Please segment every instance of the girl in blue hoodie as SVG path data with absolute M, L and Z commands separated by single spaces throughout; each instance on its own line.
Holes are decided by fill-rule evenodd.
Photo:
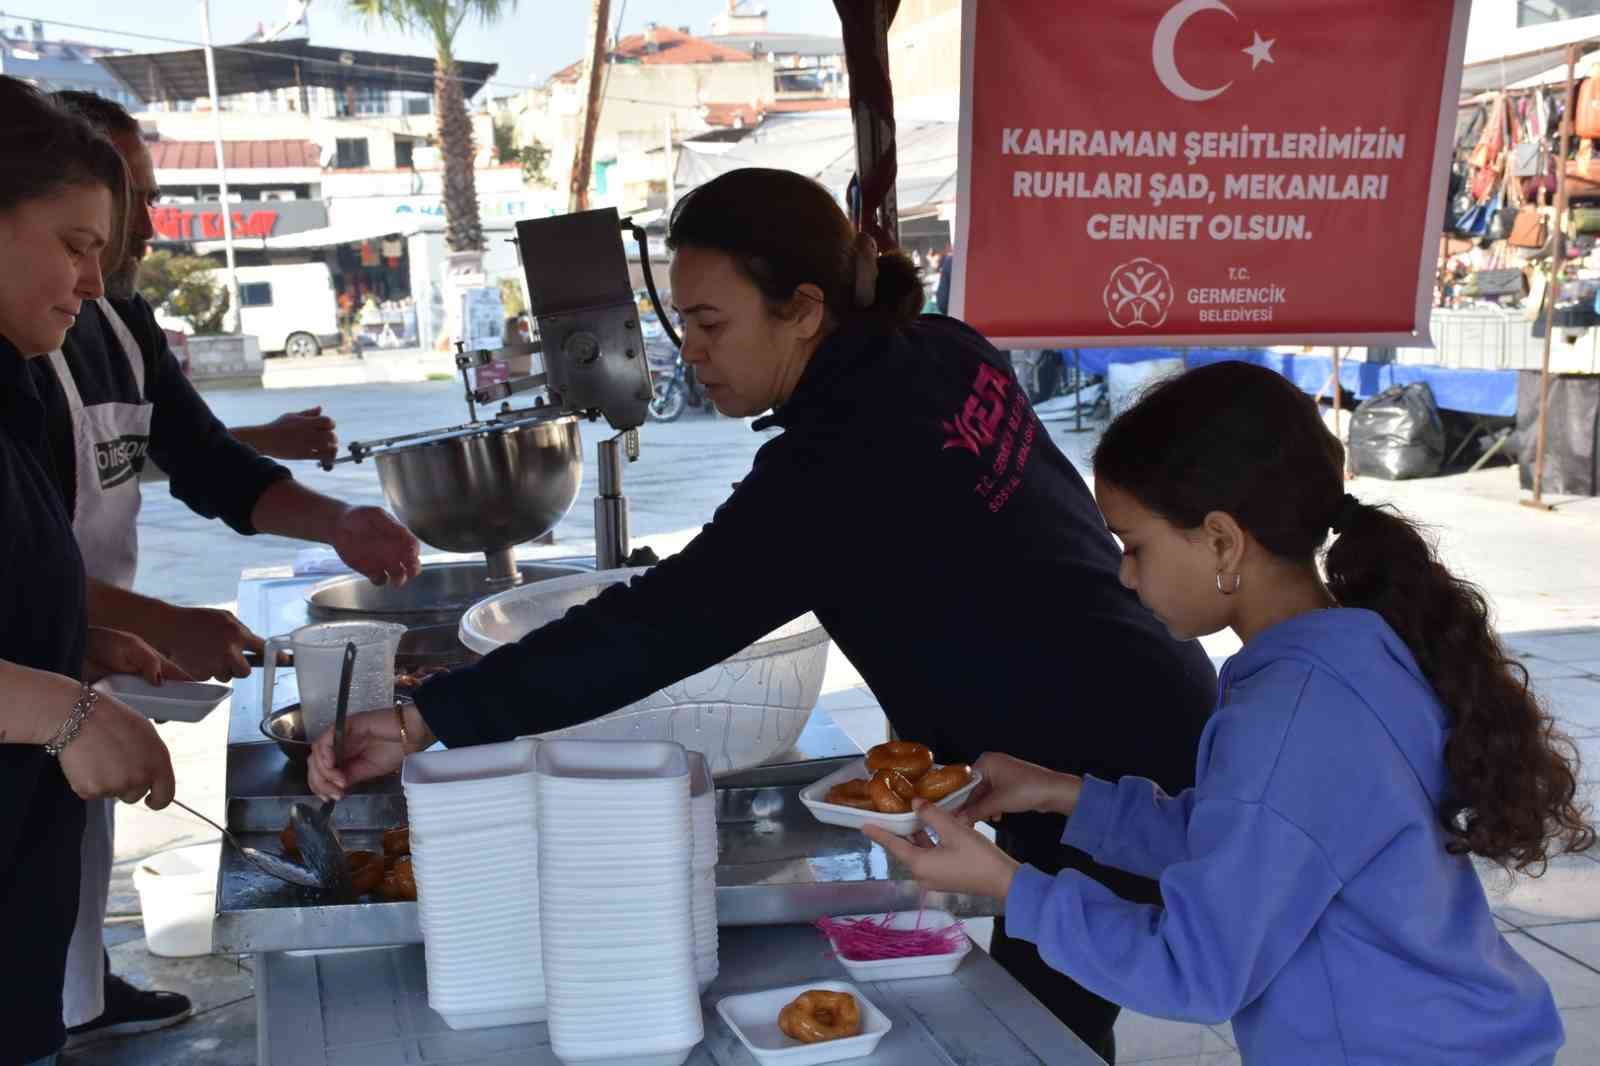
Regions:
M 869 829 L 926 886 L 1003 898 L 1009 934 L 1034 942 L 1051 965 L 1107 999 L 1154 1016 L 1211 1024 L 1230 1019 L 1246 1066 L 1532 1066 L 1552 1063 L 1564 1033 L 1548 985 L 1498 934 L 1471 855 L 1536 875 L 1549 855 L 1590 847 L 1595 838 L 1576 802 L 1576 753 L 1529 691 L 1526 673 L 1497 642 L 1482 593 L 1448 572 L 1416 527 L 1390 509 L 1362 504 L 1343 490 L 1344 448 L 1322 425 L 1315 403 L 1275 372 L 1228 361 L 1162 383 L 1111 424 L 1095 457 L 1096 498 L 1124 549 L 1121 578 L 1180 640 L 1232 628 L 1244 645 L 1221 672 L 1218 707 L 1201 740 L 1195 788 L 1168 797 L 1148 780 L 1077 778 L 992 752 L 978 761 L 986 786 L 954 817 L 931 805 L 920 809 L 940 844 L 928 848 Z M 1024 810 L 1070 815 L 1062 841 L 1104 863 L 1159 880 L 1163 906 L 1130 903 L 1074 870 L 1050 877 L 1001 853 L 970 824 Z

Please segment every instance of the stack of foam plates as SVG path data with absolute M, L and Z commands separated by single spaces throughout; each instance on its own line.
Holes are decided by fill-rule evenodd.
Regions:
M 691 822 L 693 835 L 691 909 L 697 979 L 702 993 L 719 974 L 715 870 L 719 854 L 716 815 L 716 791 L 708 762 L 701 753 L 690 751 L 688 755 L 691 784 Z
M 549 740 L 540 742 L 537 755 L 540 919 L 551 1048 L 565 1064 L 624 1060 L 639 1066 L 679 1066 L 703 1037 L 691 916 L 691 859 L 693 855 L 688 758 L 682 746 L 670 743 Z
M 411 850 L 427 971 L 429 1004 L 452 1028 L 464 1029 L 535 1022 L 546 1019 L 546 990 L 542 964 L 535 767 L 536 741 L 520 741 L 416 754 L 407 759 L 401 776 L 409 812 Z

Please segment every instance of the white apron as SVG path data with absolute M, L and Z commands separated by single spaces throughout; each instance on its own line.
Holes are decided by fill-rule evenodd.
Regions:
M 138 565 L 136 523 L 141 504 L 139 473 L 147 450 L 154 407 L 150 403 L 105 403 L 85 406 L 63 354 L 59 348 L 48 357 L 65 393 L 72 420 L 76 473 L 76 504 L 72 523 L 88 577 L 131 590 Z M 82 854 L 79 911 L 68 955 L 64 991 L 64 1022 L 69 1027 L 89 1022 L 103 1013 L 105 971 L 102 936 L 114 857 L 113 823 L 116 799 L 87 802 Z M 96 301 L 129 361 L 141 401 L 145 392 L 145 361 L 134 337 L 107 300 Z

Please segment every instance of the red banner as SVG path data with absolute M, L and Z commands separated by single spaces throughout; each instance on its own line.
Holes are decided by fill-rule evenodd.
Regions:
M 1005 347 L 1275 343 L 1425 345 L 1453 136 L 1469 0 L 1122 0 L 1064 5 L 1058 0 L 964 0 L 960 194 L 952 311 Z

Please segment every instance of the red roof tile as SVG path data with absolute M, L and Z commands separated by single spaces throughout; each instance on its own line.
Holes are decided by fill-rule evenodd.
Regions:
M 724 62 L 754 62 L 754 57 L 748 53 L 687 34 L 667 26 L 657 26 L 651 31 L 622 38 L 608 56 L 612 62 L 637 62 L 645 64 L 694 64 Z M 554 74 L 552 79 L 572 81 L 580 75 L 582 62 L 570 65 Z M 647 36 L 654 36 L 654 48 L 647 42 Z
M 717 127 L 749 128 L 758 124 L 762 119 L 764 112 L 759 106 L 745 103 L 707 103 L 701 105 L 701 112 L 708 126 Z
M 320 151 L 316 143 L 300 140 L 261 140 L 257 141 L 225 141 L 223 146 L 226 167 L 234 169 L 320 168 Z M 216 153 L 212 142 L 158 140 L 149 144 L 156 170 L 201 169 L 215 169 Z

